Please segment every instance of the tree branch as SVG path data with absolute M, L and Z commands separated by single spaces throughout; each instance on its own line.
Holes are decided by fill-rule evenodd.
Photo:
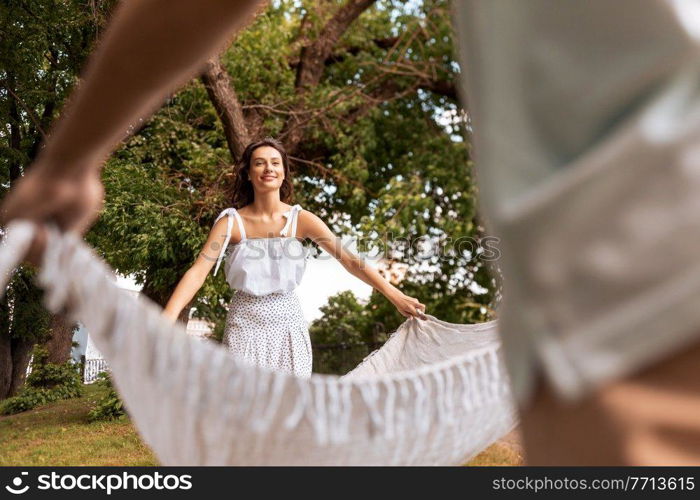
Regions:
M 419 87 L 425 90 L 428 90 L 436 94 L 444 96 L 454 100 L 458 100 L 456 87 L 453 81 L 441 80 L 430 80 L 423 80 L 418 83 Z
M 250 136 L 244 116 L 242 107 L 232 86 L 229 75 L 219 58 L 215 57 L 207 61 L 205 69 L 200 79 L 204 85 L 211 100 L 222 123 L 228 147 L 234 162 L 238 161 L 241 157 L 245 148 L 250 141 Z
M 329 57 L 339 40 L 353 22 L 367 9 L 374 4 L 376 0 L 349 0 L 344 5 L 338 8 L 321 30 L 319 36 L 312 43 L 302 46 L 295 81 L 295 88 L 297 96 L 302 97 L 320 82 L 325 68 L 325 62 Z M 303 137 L 303 128 L 296 126 L 296 114 L 292 113 L 289 117 L 284 126 L 281 134 L 284 138 L 285 147 L 290 154 L 294 153 Z M 305 105 L 303 98 L 298 101 L 296 106 L 301 110 Z
M 331 54 L 325 59 L 324 64 L 325 67 L 344 61 L 349 55 L 354 56 L 365 50 L 368 47 L 360 46 L 350 46 L 345 48 L 340 52 Z M 399 39 L 399 37 L 387 37 L 385 38 L 370 40 L 377 48 L 384 49 L 388 49 L 394 46 Z M 289 67 L 293 69 L 297 68 L 300 63 L 300 58 L 298 54 L 297 56 L 289 59 Z
M 312 44 L 302 47 L 300 61 L 296 78 L 295 87 L 302 89 L 317 85 L 320 81 L 325 65 L 325 61 L 331 54 L 333 49 L 339 40 L 353 22 L 367 9 L 374 4 L 376 0 L 349 0 L 346 4 L 339 8 L 322 29 L 317 39 Z

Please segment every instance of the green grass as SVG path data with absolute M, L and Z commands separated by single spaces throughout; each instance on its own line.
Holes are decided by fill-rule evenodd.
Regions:
M 87 415 L 104 393 L 104 389 L 93 384 L 87 386 L 83 397 L 55 402 L 20 414 L 0 417 L 0 466 L 70 466 L 74 465 L 91 466 L 153 466 L 158 464 L 154 454 L 141 440 L 133 425 L 127 420 L 123 422 L 88 422 Z
M 86 385 L 85 395 L 79 398 L 58 401 L 26 412 L 9 416 L 0 416 L 0 466 L 158 466 L 156 456 L 141 440 L 134 426 L 127 420 L 120 422 L 88 422 L 87 415 L 104 393 L 104 389 L 94 384 Z M 522 457 L 518 447 L 508 440 L 502 440 L 489 447 L 467 464 L 476 466 L 491 465 L 522 465 Z

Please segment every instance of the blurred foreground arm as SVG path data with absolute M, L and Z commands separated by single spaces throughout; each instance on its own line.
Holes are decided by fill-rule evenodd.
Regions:
M 248 21 L 262 0 L 197 0 L 142 0 L 137 2 L 125 1 L 118 5 L 103 39 L 89 59 L 83 79 L 70 98 L 63 114 L 57 122 L 36 162 L 5 198 L 0 209 L 0 221 L 3 225 L 16 218 L 56 222 L 62 230 L 84 233 L 94 221 L 101 206 L 104 193 L 99 177 L 99 169 L 103 161 L 128 134 L 131 126 L 152 114 L 168 95 L 192 78 L 210 56 L 222 48 L 230 36 Z

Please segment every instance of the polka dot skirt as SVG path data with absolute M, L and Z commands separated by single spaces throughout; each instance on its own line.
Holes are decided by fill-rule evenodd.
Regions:
M 229 306 L 223 338 L 223 344 L 232 355 L 259 366 L 304 377 L 310 376 L 312 369 L 312 351 L 308 329 L 296 291 L 274 293 L 258 296 L 238 290 L 234 294 Z

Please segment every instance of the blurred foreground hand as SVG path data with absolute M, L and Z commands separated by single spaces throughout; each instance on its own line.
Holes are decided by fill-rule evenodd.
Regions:
M 37 164 L 23 177 L 19 179 L 0 204 L 0 223 L 4 226 L 14 219 L 27 219 L 38 223 L 53 222 L 63 231 L 72 232 L 83 235 L 95 221 L 104 203 L 104 188 L 101 182 L 99 169 L 85 169 L 78 173 L 66 174 Z M 31 247 L 26 260 L 38 266 L 43 249 L 42 237 L 37 237 Z

